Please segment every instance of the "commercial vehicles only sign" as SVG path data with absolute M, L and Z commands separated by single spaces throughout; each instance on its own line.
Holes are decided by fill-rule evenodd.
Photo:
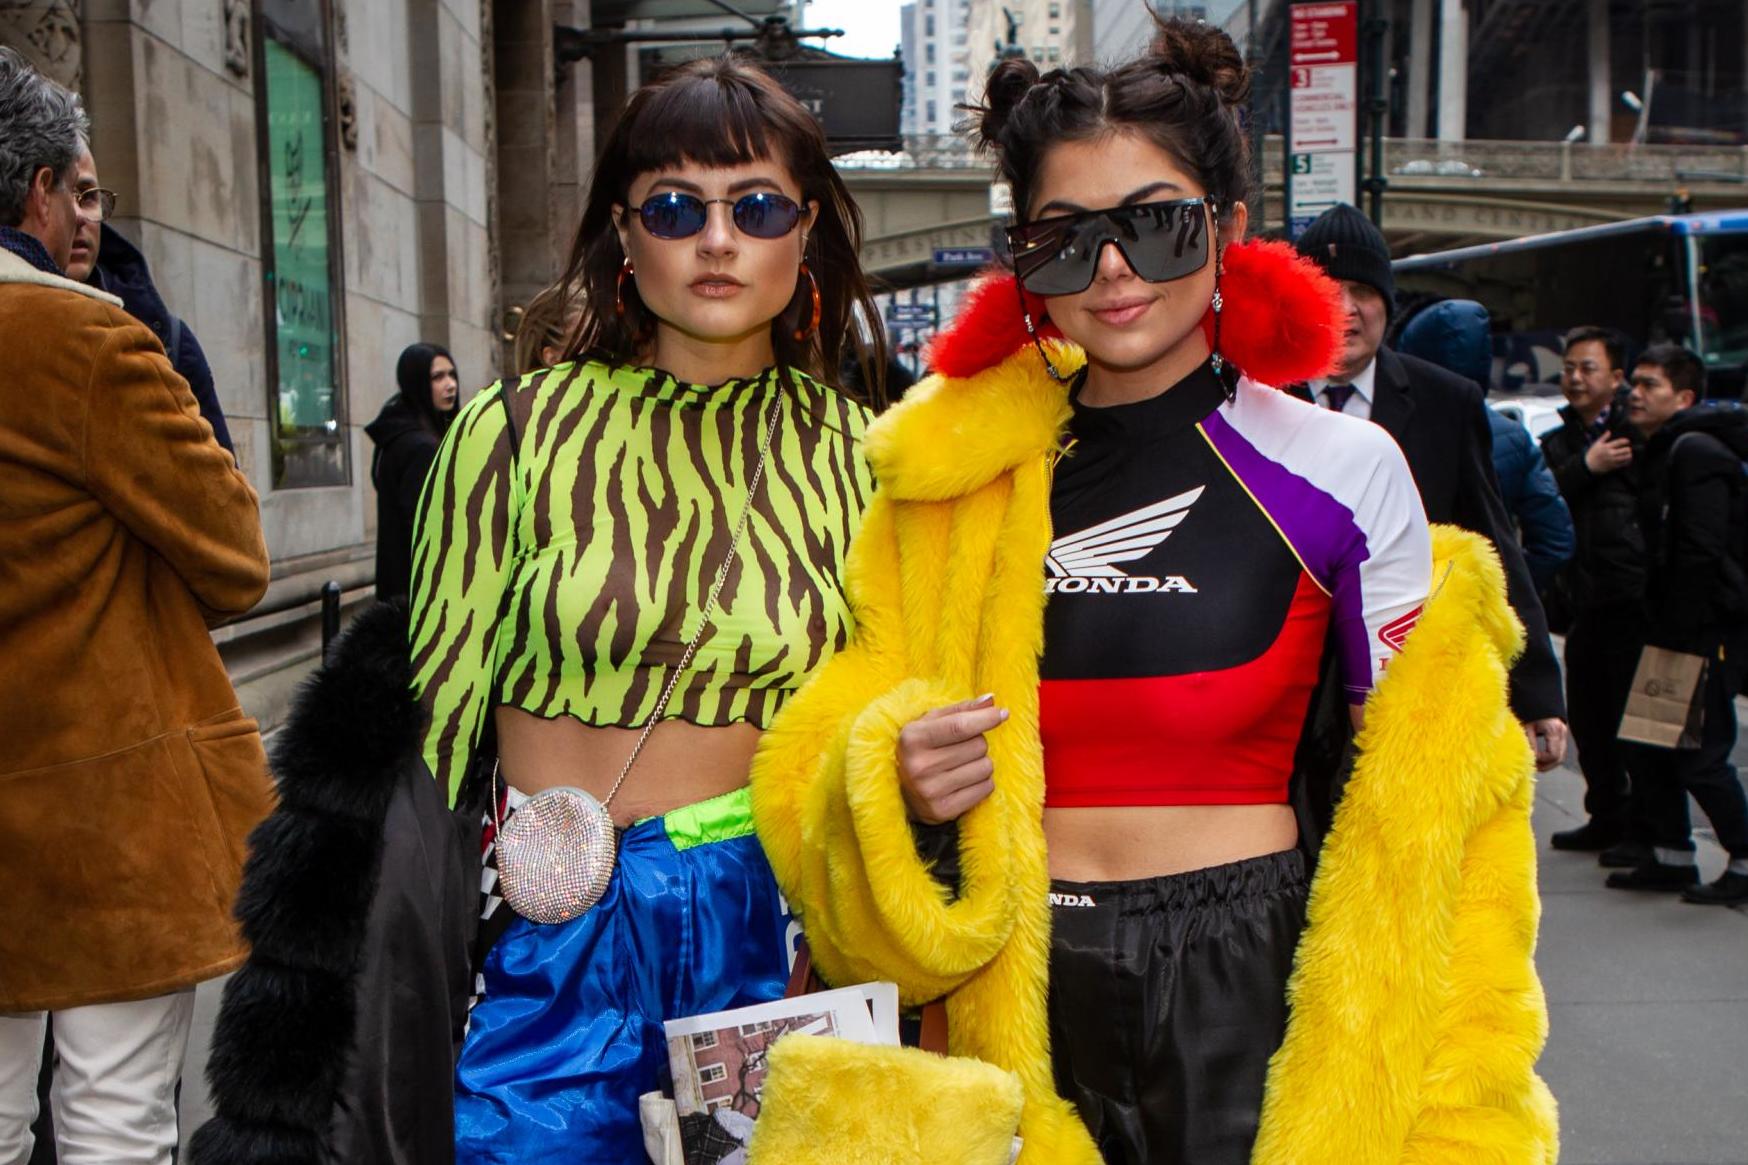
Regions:
M 1333 2 L 1296 3 L 1291 6 L 1289 49 L 1290 86 L 1289 151 L 1286 176 L 1288 230 L 1295 239 L 1317 216 L 1338 202 L 1356 203 L 1356 155 L 1358 135 L 1358 0 L 1337 0 Z

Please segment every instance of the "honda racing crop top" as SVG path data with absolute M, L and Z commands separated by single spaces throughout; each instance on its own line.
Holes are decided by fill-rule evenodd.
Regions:
M 1361 704 L 1419 616 L 1430 586 L 1431 552 L 1428 523 L 1408 465 L 1389 434 L 1369 422 L 1324 410 L 1245 380 L 1233 396 L 1205 364 L 1169 391 L 1144 401 L 1102 409 L 1075 404 L 1067 453 L 1057 464 L 1051 498 L 1054 540 L 1047 559 L 1045 641 L 1041 672 L 1041 720 L 1049 807 L 1284 803 L 1297 742 L 1332 629 L 1349 702 Z
M 582 362 L 545 370 L 489 388 L 464 407 L 446 435 L 425 487 L 415 538 L 411 605 L 415 685 L 430 716 L 424 751 L 431 770 L 454 798 L 489 709 L 500 703 L 544 717 L 570 716 L 588 725 L 636 727 L 649 716 L 672 669 L 698 631 L 704 601 L 727 554 L 758 458 L 773 394 L 785 394 L 778 426 L 743 540 L 699 649 L 665 714 L 710 727 L 742 720 L 766 728 L 787 695 L 847 641 L 853 621 L 839 581 L 849 544 L 873 489 L 860 447 L 869 417 L 863 406 L 801 373 L 762 375 L 711 386 L 683 383 L 662 371 Z M 505 396 L 519 435 L 512 451 Z

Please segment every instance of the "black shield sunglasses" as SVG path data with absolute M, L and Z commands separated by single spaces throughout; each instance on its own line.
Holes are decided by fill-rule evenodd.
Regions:
M 769 240 L 783 237 L 793 231 L 801 218 L 801 208 L 795 201 L 780 193 L 768 192 L 752 192 L 735 199 L 703 199 L 682 192 L 668 192 L 651 196 L 635 209 L 645 229 L 654 237 L 666 240 L 684 239 L 698 234 L 705 228 L 709 206 L 718 203 L 730 205 L 732 221 L 737 229 L 750 237 Z
M 1008 229 L 1007 234 L 1016 276 L 1024 289 L 1043 296 L 1071 295 L 1085 290 L 1093 281 L 1101 251 L 1107 243 L 1115 245 L 1133 271 L 1145 281 L 1157 283 L 1180 279 L 1200 271 L 1207 264 L 1211 250 L 1209 226 L 1219 211 L 1212 196 L 1132 204 L 1041 219 Z

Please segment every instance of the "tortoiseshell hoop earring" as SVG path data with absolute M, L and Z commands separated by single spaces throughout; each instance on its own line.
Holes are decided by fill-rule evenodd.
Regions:
M 793 338 L 798 342 L 803 342 L 817 331 L 822 317 L 822 309 L 821 298 L 817 283 L 807 263 L 803 261 L 799 266 L 799 275 L 807 278 L 811 303 L 811 317 L 806 327 L 797 327 L 793 333 Z
M 634 276 L 635 270 L 630 258 L 626 257 L 622 261 L 616 283 L 615 308 L 616 316 L 623 318 L 627 315 L 627 310 L 624 295 L 625 285 L 628 278 Z

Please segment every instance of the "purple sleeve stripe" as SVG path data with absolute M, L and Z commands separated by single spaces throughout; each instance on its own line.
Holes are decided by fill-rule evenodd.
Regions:
M 1303 563 L 1326 591 L 1333 590 L 1340 574 L 1369 558 L 1366 538 L 1351 509 L 1325 491 L 1261 452 L 1217 410 L 1202 422 L 1203 433 L 1218 454 L 1281 531 Z
M 1351 509 L 1314 484 L 1262 453 L 1217 410 L 1199 425 L 1205 439 L 1275 525 L 1312 577 L 1332 596 L 1346 686 L 1352 691 L 1370 690 L 1373 680 L 1371 655 L 1358 567 L 1371 556 L 1367 540 Z

